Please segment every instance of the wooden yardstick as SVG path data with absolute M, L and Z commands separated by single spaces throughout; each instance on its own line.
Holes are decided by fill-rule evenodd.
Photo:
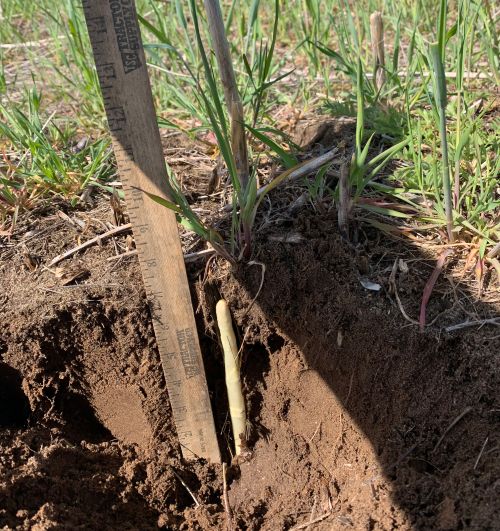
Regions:
M 175 422 L 184 458 L 202 457 L 214 462 L 220 462 L 220 455 L 182 251 L 174 213 L 147 198 L 143 191 L 166 197 L 166 170 L 134 0 L 82 0 L 119 172 L 122 180 L 147 294 L 150 305 L 155 333 Z

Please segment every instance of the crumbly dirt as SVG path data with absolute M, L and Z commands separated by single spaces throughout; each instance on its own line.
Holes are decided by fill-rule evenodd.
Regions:
M 499 369 L 500 336 L 497 329 L 475 333 L 445 333 L 436 329 L 423 334 L 403 320 L 397 307 L 386 294 L 371 292 L 361 286 L 354 254 L 337 235 L 334 221 L 330 216 L 304 217 L 297 220 L 295 229 L 303 230 L 306 224 L 309 237 L 299 245 L 265 243 L 259 250 L 258 260 L 267 265 L 264 287 L 249 316 L 243 316 L 257 290 L 261 277 L 257 267 L 224 278 L 222 294 L 232 302 L 233 311 L 242 330 L 250 328 L 246 341 L 265 339 L 267 355 L 246 354 L 244 368 L 248 389 L 254 389 L 253 418 L 256 437 L 253 459 L 241 466 L 241 478 L 233 485 L 230 498 L 241 523 L 252 529 L 280 529 L 324 517 L 313 529 L 496 529 L 499 521 L 498 487 Z M 373 260 L 381 250 L 373 244 L 366 247 Z
M 339 238 L 334 210 L 301 205 L 290 214 L 276 199 L 271 222 L 267 211 L 259 222 L 253 264 L 229 268 L 223 261 L 203 259 L 188 265 L 221 451 L 228 461 L 231 443 L 220 349 L 213 320 L 213 304 L 221 295 L 230 303 L 242 351 L 242 369 L 249 419 L 248 442 L 251 456 L 228 470 L 228 495 L 235 530 L 438 529 L 495 530 L 500 520 L 500 405 L 499 328 L 485 326 L 448 332 L 443 327 L 474 318 L 498 315 L 498 306 L 487 304 L 464 283 L 443 277 L 436 287 L 428 309 L 430 325 L 423 334 L 403 317 L 393 291 L 396 285 L 403 309 L 416 319 L 423 288 L 435 262 L 417 247 L 393 241 L 366 227 L 359 227 L 356 247 Z M 97 201 L 92 209 L 69 210 L 57 205 L 22 220 L 0 257 L 0 529 L 223 529 L 226 525 L 221 467 L 203 461 L 187 462 L 182 459 L 136 257 L 107 260 L 134 247 L 129 235 L 123 234 L 60 263 L 61 271 L 46 267 L 54 256 L 104 231 L 113 217 L 107 202 Z M 494 294 L 494 284 L 484 283 L 483 296 Z M 380 285 L 379 291 L 366 290 L 366 279 Z M 396 259 L 399 265 L 393 282 L 388 281 Z M 57 212 L 64 208 L 73 223 Z M 186 485 L 200 503 L 198 509 Z

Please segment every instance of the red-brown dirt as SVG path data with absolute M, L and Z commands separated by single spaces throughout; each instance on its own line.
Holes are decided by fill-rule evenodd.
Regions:
M 497 327 L 446 332 L 443 326 L 466 320 L 465 312 L 492 315 L 496 309 L 479 302 L 464 287 L 452 289 L 444 278 L 437 287 L 429 308 L 429 321 L 439 315 L 438 320 L 422 334 L 402 317 L 387 282 L 395 258 L 404 260 L 409 269 L 399 273 L 396 281 L 406 313 L 416 316 L 422 289 L 433 265 L 417 248 L 405 247 L 367 230 L 364 242 L 353 249 L 339 237 L 333 212 L 315 213 L 304 207 L 296 216 L 259 231 L 254 260 L 265 265 L 264 287 L 248 312 L 261 280 L 262 268 L 259 264 L 230 268 L 222 262 L 197 262 L 189 267 L 211 395 L 223 453 L 228 458 L 229 433 L 221 356 L 213 320 L 213 302 L 221 295 L 230 303 L 240 340 L 245 339 L 242 370 L 249 415 L 250 459 L 229 468 L 229 499 L 235 527 L 242 530 L 315 529 L 499 529 L 499 337 Z M 67 285 L 42 265 L 77 241 L 101 231 L 107 208 L 94 211 L 77 213 L 91 227 L 85 236 L 54 214 L 32 217 L 3 249 L 0 270 L 0 358 L 0 527 L 7 529 L 222 529 L 226 524 L 221 467 L 202 462 L 184 462 L 181 457 L 136 258 L 108 262 L 126 235 L 92 248 L 60 265 L 85 270 L 87 274 Z M 362 275 L 382 285 L 379 292 L 366 290 L 359 281 Z M 301 235 L 299 244 L 275 241 L 288 234 Z M 201 503 L 198 509 L 180 478 Z

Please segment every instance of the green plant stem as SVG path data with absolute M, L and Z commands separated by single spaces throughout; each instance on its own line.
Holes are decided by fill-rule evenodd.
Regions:
M 448 238 L 450 242 L 453 242 L 453 224 L 452 195 L 450 181 L 450 173 L 448 151 L 447 132 L 446 127 L 447 123 L 446 116 L 446 105 L 447 101 L 446 82 L 444 68 L 441 56 L 441 52 L 439 44 L 435 43 L 430 45 L 431 54 L 433 66 L 435 84 L 434 84 L 436 104 L 439 117 L 439 127 L 441 143 L 442 161 L 442 173 L 444 201 Z
M 460 157 L 457 155 L 455 163 L 454 180 L 453 203 L 454 207 L 457 211 L 459 210 L 460 192 Z M 457 153 L 461 138 L 461 118 L 462 96 L 462 91 L 459 87 L 457 94 L 456 128 L 457 131 L 456 136 L 456 145 L 455 149 Z

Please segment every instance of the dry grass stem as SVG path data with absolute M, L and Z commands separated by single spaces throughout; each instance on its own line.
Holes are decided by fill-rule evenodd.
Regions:
M 117 227 L 116 227 L 77 246 L 62 254 L 57 256 L 49 263 L 48 267 L 52 267 L 63 260 L 72 256 L 78 252 L 87 248 L 93 245 L 97 244 L 106 239 L 128 231 L 132 229 L 132 225 L 133 224 L 130 223 Z
M 467 407 L 460 415 L 455 418 L 447 428 L 436 444 L 432 452 L 434 453 L 439 447 L 446 436 L 457 423 L 468 414 L 472 411 L 473 411 L 473 407 Z
M 479 453 L 474 465 L 473 469 L 476 470 L 479 464 L 481 458 L 484 452 L 484 451 L 489 439 L 490 438 L 486 437 Z
M 197 498 L 191 490 L 177 472 L 172 468 L 171 467 L 172 472 L 184 487 L 189 494 L 193 500 L 195 504 L 195 509 L 199 508 L 201 504 Z

